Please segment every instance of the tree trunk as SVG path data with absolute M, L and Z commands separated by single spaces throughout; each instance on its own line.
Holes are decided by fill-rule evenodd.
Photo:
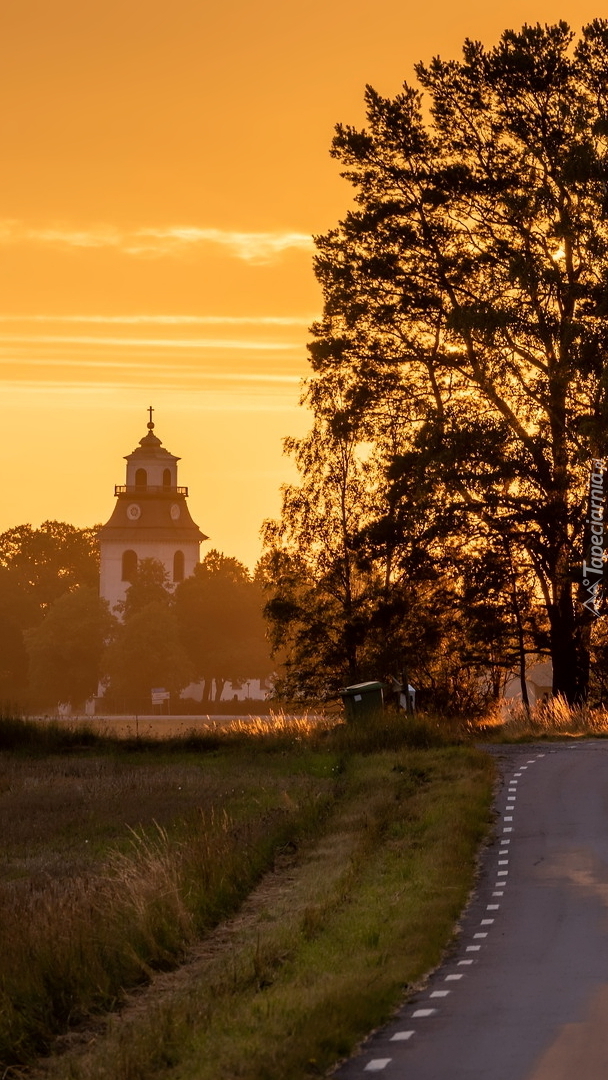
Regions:
M 522 704 L 528 717 L 530 713 L 530 705 L 526 677 L 526 663 L 525 634 L 519 601 L 517 586 L 517 578 L 515 572 L 510 545 L 507 540 L 506 547 L 511 576 L 511 596 L 516 625 L 519 674 Z
M 548 605 L 551 640 L 551 652 L 553 668 L 553 693 L 561 695 L 571 707 L 579 705 L 587 699 L 589 675 L 589 635 L 582 634 L 585 612 L 575 612 L 571 566 L 572 549 L 568 535 L 567 474 L 565 466 L 561 466 L 554 471 L 560 474 L 560 490 L 553 500 L 552 513 L 554 525 L 548 532 L 548 542 L 556 553 L 552 577 L 552 603 Z M 565 458 L 565 451 L 561 456 Z
M 589 676 L 589 646 L 590 628 L 575 618 L 571 581 L 567 581 L 558 592 L 557 603 L 552 604 L 549 610 L 551 633 L 551 653 L 553 668 L 553 694 L 563 696 L 569 705 L 574 706 L 582 704 L 587 699 Z

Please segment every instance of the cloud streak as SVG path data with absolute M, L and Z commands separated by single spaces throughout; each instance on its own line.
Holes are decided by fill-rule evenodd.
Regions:
M 314 247 L 312 237 L 305 233 L 286 230 L 279 231 L 251 232 L 182 225 L 124 230 L 105 224 L 76 228 L 60 223 L 45 227 L 32 228 L 17 219 L 0 220 L 0 245 L 32 244 L 77 249 L 114 249 L 128 256 L 138 257 L 177 257 L 207 248 L 219 249 L 231 257 L 251 264 L 265 264 L 275 262 L 287 251 L 311 252 Z
M 144 375 L 165 375 L 171 379 L 194 379 L 204 382 L 233 382 L 239 384 L 255 383 L 267 385 L 278 384 L 296 386 L 302 381 L 299 375 L 282 372 L 271 373 L 233 370 L 219 371 L 202 370 L 192 365 L 181 365 L 145 362 L 132 364 L 128 364 L 120 360 L 97 360 L 89 358 L 82 358 L 71 360 L 63 358 L 59 361 L 47 358 L 29 358 L 19 360 L 19 367 L 24 369 L 57 368 L 68 370 L 76 369 L 82 372 L 86 370 L 97 371 L 122 371 L 134 378 Z
M 287 342 L 256 341 L 244 339 L 204 338 L 142 338 L 77 335 L 0 335 L 0 348 L 4 345 L 25 344 L 30 346 L 45 345 L 79 345 L 106 347 L 189 349 L 219 349 L 270 352 L 280 351 L 285 352 L 302 350 L 298 342 Z
M 112 325 L 137 326 L 141 325 L 182 326 L 224 326 L 307 327 L 318 318 L 318 314 L 303 316 L 250 316 L 145 314 L 123 315 L 113 315 L 95 314 L 91 315 L 71 314 L 60 315 L 0 313 L 0 323 L 24 323 L 100 325 Z

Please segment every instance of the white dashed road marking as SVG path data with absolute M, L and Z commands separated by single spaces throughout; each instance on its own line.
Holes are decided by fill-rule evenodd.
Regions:
M 518 780 L 532 763 L 545 755 L 543 754 L 521 766 L 508 783 L 508 791 L 503 819 L 502 834 L 511 834 L 514 830 L 510 823 L 514 821 L 513 813 L 515 808 Z M 497 879 L 492 894 L 493 899 L 503 897 L 509 871 L 509 848 L 511 837 L 500 836 L 497 863 L 500 868 L 495 871 Z M 381 1072 L 393 1059 L 389 1058 L 378 1058 L 370 1060 L 365 1067 L 366 1072 Z M 408 1041 L 416 1034 L 414 1029 L 395 1032 L 391 1037 L 390 1042 Z M 412 1019 L 427 1018 L 436 1014 L 438 1010 L 434 1008 L 417 1008 L 411 1013 Z M 448 997 L 452 990 L 432 990 L 428 999 L 436 1000 Z M 489 935 L 487 929 L 473 932 L 473 940 L 485 942 Z M 464 978 L 463 973 L 449 973 L 444 978 L 444 982 L 456 982 Z M 477 957 L 457 960 L 457 966 L 470 966 L 477 963 Z M 471 944 L 464 947 L 466 953 L 479 953 L 482 948 L 482 944 Z M 496 922 L 493 917 L 481 918 L 479 925 L 483 927 L 491 927 Z M 486 912 L 495 912 L 500 910 L 500 903 L 487 903 Z

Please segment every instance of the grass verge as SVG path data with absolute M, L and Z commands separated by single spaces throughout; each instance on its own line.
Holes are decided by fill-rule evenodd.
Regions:
M 546 739 L 582 737 L 603 738 L 608 737 L 608 710 L 602 706 L 592 708 L 585 704 L 575 707 L 571 706 L 559 695 L 544 702 L 540 702 L 527 709 L 518 702 L 510 708 L 506 715 L 489 717 L 478 726 L 478 731 L 486 738 L 494 742 L 524 742 Z
M 300 743 L 279 752 L 253 752 L 250 744 L 223 754 L 164 748 L 125 750 L 112 745 L 72 743 L 67 752 L 42 753 L 36 743 L 28 755 L 27 740 L 0 758 L 0 829 L 3 839 L 0 881 L 0 1075 L 6 1076 L 50 1048 L 56 1036 L 100 1011 L 120 1005 L 126 989 L 149 980 L 153 973 L 179 964 L 188 948 L 236 910 L 284 846 L 296 849 L 304 837 L 315 835 L 340 786 L 335 754 L 313 755 Z
M 351 750 L 341 761 L 340 790 L 321 832 L 312 833 L 293 863 L 265 879 L 232 920 L 209 935 L 174 982 L 165 983 L 159 995 L 153 986 L 116 1017 L 91 1049 L 75 1051 L 50 1062 L 44 1072 L 55 1080 L 142 1080 L 156 1075 L 178 1080 L 303 1080 L 318 1076 L 389 1015 L 410 987 L 440 960 L 473 883 L 476 850 L 488 827 L 494 768 L 488 757 L 470 748 L 372 750 L 365 744 L 363 753 Z M 366 744 L 371 739 L 362 731 L 349 740 Z

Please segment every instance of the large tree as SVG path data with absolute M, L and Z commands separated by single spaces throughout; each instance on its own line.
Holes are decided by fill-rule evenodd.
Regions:
M 29 691 L 31 704 L 37 707 L 54 707 L 59 703 L 68 703 L 77 709 L 97 693 L 101 672 L 102 655 L 116 627 L 116 619 L 110 614 L 107 602 L 100 598 L 95 587 L 77 587 L 73 591 L 62 594 L 50 607 L 43 621 L 24 635 L 29 659 Z
M 126 592 L 125 599 L 117 605 L 120 621 L 113 639 L 103 656 L 103 666 L 106 683 L 104 697 L 112 708 L 148 712 L 151 708 L 151 692 L 154 687 L 166 689 L 175 696 L 190 682 L 192 673 L 185 651 L 180 644 L 172 594 L 167 572 L 161 560 L 146 557 L 138 563 L 137 571 Z
M 37 606 L 39 620 L 58 597 L 78 586 L 98 588 L 99 574 L 99 549 L 97 539 L 97 527 L 79 528 L 65 522 L 46 521 L 37 529 L 28 524 L 18 525 L 0 534 L 0 568 L 5 569 L 26 598 Z
M 0 701 L 2 709 L 16 706 L 20 708 L 25 704 L 28 670 L 28 660 L 24 637 L 24 632 L 36 624 L 41 617 L 35 598 L 19 584 L 14 575 L 4 567 L 0 567 Z
M 19 525 L 0 534 L 0 699 L 4 704 L 23 706 L 27 696 L 28 658 L 24 633 L 39 626 L 59 599 L 80 587 L 98 590 L 99 561 L 95 527 L 80 529 L 64 522 L 46 521 L 36 530 L 30 524 Z M 49 697 L 42 696 L 45 703 L 55 702 L 58 674 L 52 671 L 53 683 L 49 687 Z M 32 668 L 35 687 L 33 700 L 40 701 L 38 679 L 39 665 Z M 55 615 L 49 631 L 52 638 Z M 67 701 L 63 683 L 61 691 Z
M 572 702 L 585 696 L 588 677 L 589 617 L 578 607 L 573 592 L 582 539 L 585 494 L 591 458 L 604 456 L 607 424 L 608 270 L 608 22 L 595 20 L 576 39 L 566 23 L 505 32 L 495 49 L 466 40 L 461 61 L 435 60 L 415 68 L 421 89 L 407 85 L 393 101 L 367 89 L 368 124 L 364 130 L 338 126 L 333 149 L 355 191 L 356 207 L 327 235 L 318 239 L 316 271 L 324 292 L 324 317 L 314 328 L 309 400 L 319 418 L 339 383 L 346 414 L 357 419 L 357 437 L 372 448 L 384 500 L 374 527 L 399 520 L 399 487 L 412 470 L 423 471 L 427 491 L 451 516 L 451 534 L 473 553 L 508 551 L 517 575 L 534 574 L 536 601 L 545 607 L 556 690 Z M 400 544 L 393 532 L 397 561 Z
M 151 709 L 151 690 L 162 687 L 175 696 L 191 681 L 192 671 L 185 652 L 180 643 L 175 613 L 171 605 L 161 600 L 155 600 L 134 611 L 118 629 L 103 658 L 103 669 L 108 682 L 104 695 L 113 709 L 148 713 Z
M 203 701 L 211 700 L 215 690 L 215 700 L 220 701 L 225 681 L 239 682 L 268 676 L 272 669 L 262 613 L 262 590 L 258 583 L 252 580 L 247 568 L 237 560 L 212 549 L 195 568 L 194 573 L 178 585 L 175 591 L 175 614 L 182 644 L 192 666 L 195 678 L 204 681 Z
M 169 582 L 169 575 L 162 561 L 152 557 L 147 557 L 139 560 L 136 570 L 127 590 L 123 601 L 118 602 L 116 608 L 122 620 L 126 622 L 144 608 L 153 603 L 169 606 L 172 600 L 172 594 Z

